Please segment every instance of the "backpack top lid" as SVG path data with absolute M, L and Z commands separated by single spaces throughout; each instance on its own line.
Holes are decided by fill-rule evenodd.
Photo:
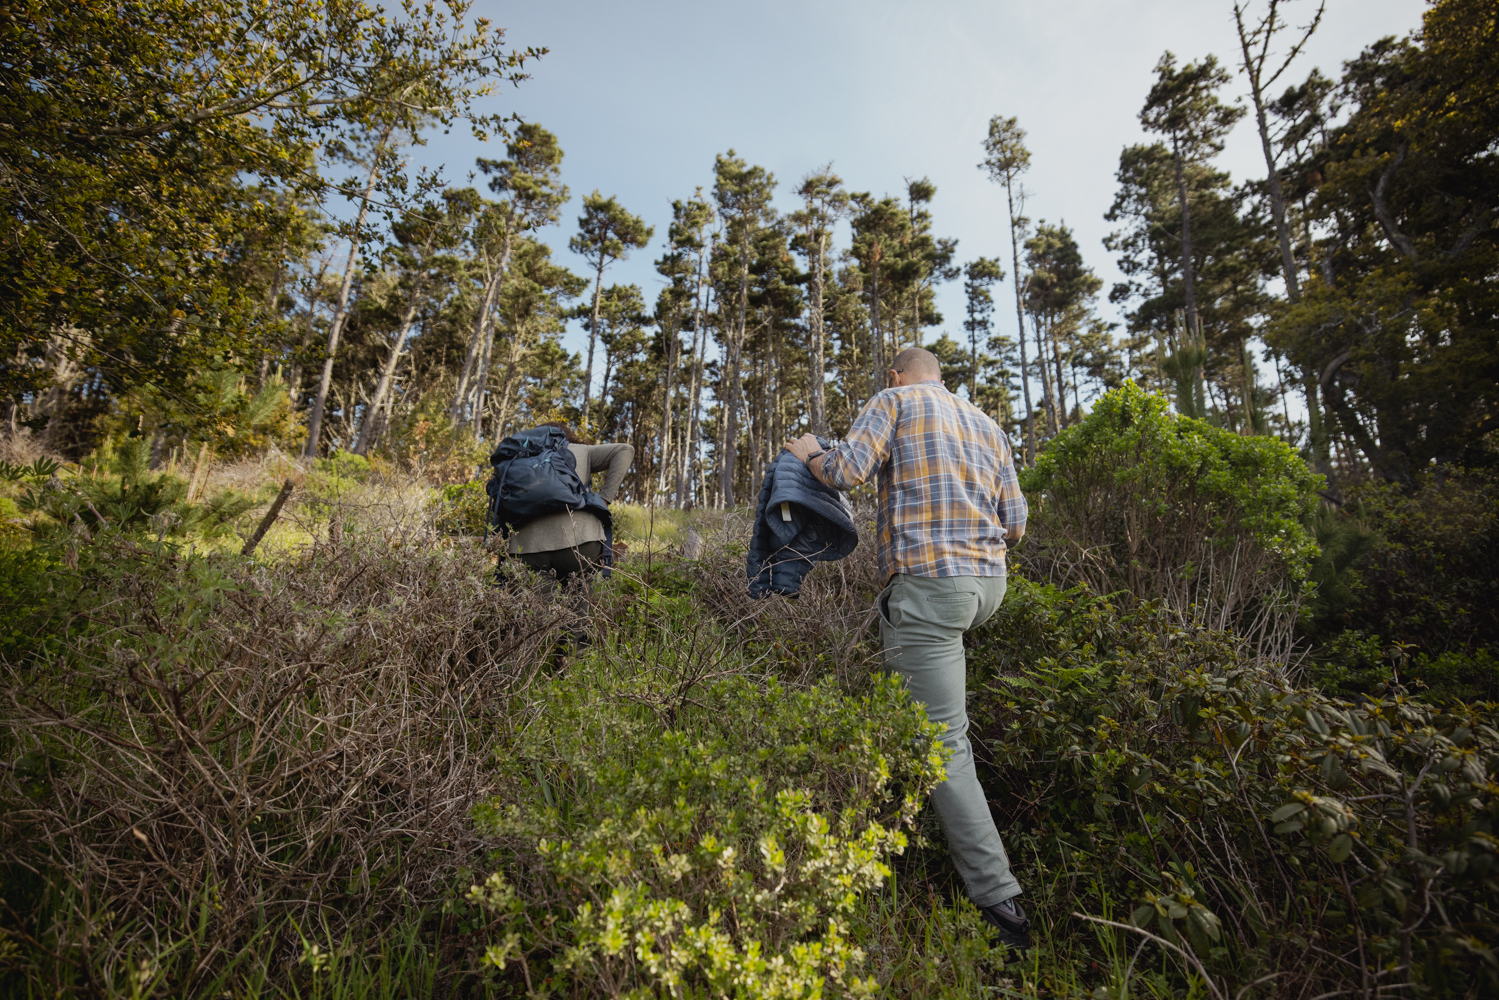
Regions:
M 550 451 L 567 451 L 568 444 L 565 432 L 561 429 L 553 426 L 543 425 L 514 433 L 500 441 L 490 457 L 491 466 L 519 458 L 538 456 Z

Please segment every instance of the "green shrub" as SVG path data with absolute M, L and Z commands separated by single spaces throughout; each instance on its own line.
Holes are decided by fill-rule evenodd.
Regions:
M 1197 604 L 1205 619 L 1274 641 L 1280 659 L 1289 652 L 1294 608 L 1290 594 L 1305 577 L 1318 550 L 1307 525 L 1323 483 L 1283 441 L 1263 436 L 1244 437 L 1203 422 L 1170 414 L 1165 397 L 1144 392 L 1132 382 L 1103 396 L 1087 417 L 1052 440 L 1020 482 L 1031 504 L 1032 536 L 1018 550 L 1019 559 L 1033 575 L 1065 587 L 1085 583 L 1098 594 L 1125 591 L 1141 599 L 1161 598 L 1182 611 Z
M 51 538 L 25 552 L 0 554 L 0 621 L 15 625 L 0 636 L 0 898 L 0 930 L 23 932 L 0 943 L 26 942 L 0 969 L 0 995 L 19 980 L 48 983 L 48 995 L 120 995 L 146 961 L 159 995 L 244 995 L 268 977 L 267 996 L 299 978 L 304 996 L 319 977 L 283 961 L 300 933 L 326 950 L 358 944 L 342 967 L 376 964 L 387 933 L 430 915 L 480 853 L 468 811 L 486 790 L 491 761 L 511 733 L 505 699 L 555 637 L 557 625 L 544 603 L 515 595 L 501 605 L 480 582 L 485 560 L 468 550 L 413 550 L 369 539 L 338 547 L 312 546 L 282 562 L 256 562 L 228 553 L 189 550 L 110 529 Z M 18 892 L 11 874 L 39 872 L 45 891 Z
M 225 490 L 203 501 L 187 501 L 188 484 L 176 476 L 150 471 L 150 442 L 140 438 L 126 438 L 103 454 L 90 475 L 80 474 L 63 479 L 54 478 L 25 490 L 16 501 L 19 511 L 28 517 L 31 535 L 40 538 L 82 526 L 91 531 L 103 529 L 164 537 L 194 535 L 214 537 L 229 533 L 237 519 L 260 504 L 263 499 L 233 490 Z M 98 465 L 104 465 L 107 471 L 99 476 Z
M 1035 856 L 1038 870 L 1022 877 L 1055 884 L 1051 910 L 1097 915 L 1111 905 L 1133 915 L 1133 922 L 1192 952 L 1231 996 L 1275 972 L 1277 996 L 1356 988 L 1363 982 L 1414 983 L 1434 996 L 1470 996 L 1499 987 L 1499 969 L 1488 932 L 1496 917 L 1499 742 L 1495 705 L 1434 707 L 1388 685 L 1356 703 L 1288 685 L 1273 671 L 1255 666 L 1240 637 L 1204 628 L 1164 607 L 1146 604 L 1128 612 L 1080 590 L 1061 592 L 1015 579 L 1001 612 L 977 634 L 970 661 L 987 674 L 969 709 L 995 763 L 993 791 L 1004 789 L 1000 812 L 1018 817 L 1011 853 Z M 1178 987 L 1193 974 L 1178 968 Z
M 319 472 L 335 477 L 360 482 L 367 480 L 372 471 L 371 463 L 367 457 L 352 452 L 338 451 L 325 458 L 318 458 L 315 463 L 315 469 Z
M 438 490 L 432 502 L 433 513 L 436 530 L 447 534 L 460 535 L 480 535 L 484 534 L 489 502 L 483 479 L 445 485 Z
M 496 919 L 486 959 L 499 970 L 518 965 L 530 990 L 545 978 L 575 995 L 639 997 L 706 993 L 747 997 L 863 995 L 875 990 L 875 980 L 861 974 L 865 953 L 850 936 L 850 920 L 867 905 L 862 898 L 889 877 L 888 858 L 905 850 L 907 829 L 941 770 L 941 748 L 932 727 L 895 682 L 877 681 L 861 696 L 853 697 L 824 682 L 800 691 L 739 675 L 703 682 L 673 701 L 669 667 L 611 669 L 609 656 L 577 667 L 542 694 L 542 712 L 531 729 L 544 737 L 520 750 L 504 796 L 478 811 L 478 822 L 504 844 L 504 866 L 470 894 Z
M 1425 685 L 1433 698 L 1499 699 L 1499 602 L 1494 595 L 1499 589 L 1499 477 L 1488 471 L 1447 470 L 1419 475 L 1412 490 L 1377 482 L 1350 489 L 1344 507 L 1326 515 L 1328 535 L 1361 537 L 1357 550 L 1343 559 L 1329 588 L 1337 599 L 1317 604 L 1309 633 L 1315 641 L 1313 676 L 1350 693 L 1361 692 L 1398 670 L 1406 683 Z M 1342 629 L 1368 637 L 1367 643 L 1338 637 Z

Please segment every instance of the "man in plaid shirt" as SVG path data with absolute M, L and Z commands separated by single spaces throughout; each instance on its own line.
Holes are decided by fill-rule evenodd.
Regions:
M 975 904 L 1009 945 L 1029 945 L 1029 922 L 1017 898 L 1021 893 L 977 777 L 967 731 L 964 632 L 987 621 L 999 607 L 1006 589 L 1006 550 L 1024 534 L 1028 508 L 1019 490 L 1009 440 L 996 423 L 974 405 L 944 389 L 936 356 L 912 347 L 896 355 L 889 388 L 875 395 L 856 419 L 842 445 L 824 453 L 810 433 L 786 446 L 822 483 L 846 491 L 876 474 L 878 566 L 886 586 L 879 598 L 881 639 L 887 669 L 902 675 L 914 701 L 924 703 L 929 719 L 945 727 L 942 739 L 951 752 L 946 781 L 932 791 L 954 861 Z

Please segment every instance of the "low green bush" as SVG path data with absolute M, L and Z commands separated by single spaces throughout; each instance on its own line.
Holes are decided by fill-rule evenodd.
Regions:
M 893 682 L 875 682 L 865 695 L 853 698 L 827 683 L 799 691 L 738 675 L 695 687 L 663 732 L 648 700 L 661 686 L 614 674 L 602 660 L 590 666 L 594 683 L 580 685 L 576 677 L 551 685 L 535 727 L 548 736 L 544 758 L 522 748 L 507 786 L 515 790 L 478 811 L 479 825 L 501 841 L 508 863 L 471 893 L 497 920 L 487 960 L 499 969 L 519 964 L 529 991 L 545 978 L 587 995 L 658 996 L 697 992 L 752 997 L 868 995 L 876 982 L 863 974 L 864 951 L 850 937 L 849 922 L 865 896 L 889 878 L 889 856 L 905 851 L 906 835 L 924 795 L 941 775 L 941 751 L 932 727 Z
M 306 993 L 321 981 L 378 967 L 387 938 L 431 918 L 480 851 L 468 811 L 486 790 L 491 762 L 513 732 L 506 698 L 555 638 L 561 623 L 546 603 L 515 594 L 502 604 L 483 583 L 484 559 L 469 550 L 410 551 L 369 532 L 343 547 L 310 546 L 288 559 L 264 563 L 109 529 L 50 537 L 25 552 L 0 553 L 0 620 L 16 626 L 0 634 L 0 945 L 11 949 L 0 972 L 0 994 L 25 981 L 46 983 L 48 995 L 234 995 Z M 328 976 L 282 962 L 287 950 L 304 937 L 324 950 Z M 432 961 L 412 959 L 404 968 L 432 970 Z M 30 887 L 16 873 L 34 873 L 42 884 Z
M 316 471 L 331 476 L 363 483 L 372 473 L 371 461 L 364 456 L 352 452 L 336 451 L 331 456 L 316 459 L 314 467 Z
M 484 480 L 474 480 L 469 482 L 449 484 L 438 489 L 432 501 L 432 510 L 436 531 L 451 535 L 483 535 L 489 502 Z
M 1128 915 L 1137 943 L 1148 930 L 1174 947 L 1176 989 L 1199 975 L 1190 955 L 1227 995 L 1289 995 L 1364 988 L 1419 988 L 1423 995 L 1460 997 L 1499 988 L 1493 936 L 1498 891 L 1499 715 L 1494 705 L 1432 705 L 1388 684 L 1353 702 L 1287 683 L 1275 671 L 1256 665 L 1239 636 L 1210 630 L 1163 606 L 1148 604 L 1127 611 L 1081 590 L 1064 592 L 1016 579 L 1001 611 L 976 634 L 971 661 L 987 674 L 971 699 L 970 714 L 989 751 L 1002 812 L 1012 817 L 1012 853 L 1037 859 L 1028 878 L 1045 886 L 1053 917 L 1076 912 L 1095 917 L 1110 908 Z
M 1342 508 L 1321 514 L 1317 533 L 1329 542 L 1329 558 L 1318 563 L 1319 595 L 1306 631 L 1313 643 L 1311 670 L 1316 682 L 1351 696 L 1398 675 L 1403 682 L 1437 700 L 1499 700 L 1499 602 L 1493 597 L 1499 589 L 1499 477 L 1487 470 L 1448 470 L 1420 474 L 1412 489 L 1375 482 L 1350 489 Z
M 174 475 L 150 471 L 149 442 L 142 439 L 126 439 L 94 466 L 90 474 L 79 473 L 63 479 L 52 477 L 47 482 L 26 488 L 15 500 L 31 534 L 38 538 L 79 528 L 154 535 L 158 538 L 187 536 L 214 537 L 230 533 L 237 519 L 270 498 L 226 489 L 202 501 L 187 500 L 188 484 Z M 100 476 L 100 464 L 107 470 Z
M 1234 628 L 1268 644 L 1283 662 L 1289 654 L 1295 615 L 1295 592 L 1319 551 L 1308 524 L 1323 483 L 1285 443 L 1265 436 L 1241 436 L 1201 421 L 1172 414 L 1165 396 L 1147 393 L 1132 382 L 1103 396 L 1085 418 L 1056 437 L 1020 479 L 1031 507 L 1031 529 L 1017 555 L 1033 577 L 1064 586 L 1086 584 L 1099 594 L 1125 591 L 1140 599 L 1163 599 L 1181 611 L 1197 606 L 1201 619 Z

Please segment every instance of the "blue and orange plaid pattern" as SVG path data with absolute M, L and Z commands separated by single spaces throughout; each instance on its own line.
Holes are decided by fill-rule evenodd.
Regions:
M 877 556 L 882 581 L 898 574 L 932 577 L 968 576 L 985 577 L 1006 576 L 1007 542 L 1017 541 L 1024 533 L 1029 509 L 1018 485 L 1009 438 L 992 419 L 968 401 L 947 391 L 939 381 L 926 381 L 879 391 L 855 420 L 844 442 L 827 453 L 820 470 L 828 484 L 845 491 L 878 474 Z

